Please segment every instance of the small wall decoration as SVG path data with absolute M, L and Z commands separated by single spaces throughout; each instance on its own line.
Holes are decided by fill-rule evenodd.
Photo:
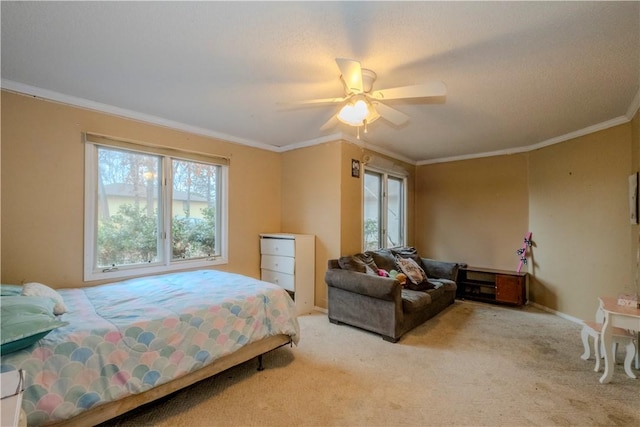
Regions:
M 352 177 L 360 178 L 360 161 L 355 159 L 352 159 L 351 172 Z
M 630 220 L 630 224 L 638 224 L 638 172 L 637 172 L 629 176 L 629 198 Z

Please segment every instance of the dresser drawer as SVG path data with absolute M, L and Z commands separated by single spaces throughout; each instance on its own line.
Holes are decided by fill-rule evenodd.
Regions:
M 295 241 L 290 239 L 261 238 L 260 242 L 261 248 L 261 253 L 264 255 L 275 255 L 291 257 L 295 257 Z
M 289 274 L 295 274 L 295 259 L 290 257 L 279 256 L 269 255 L 263 255 L 261 261 L 261 268 L 278 272 Z
M 262 269 L 261 280 L 278 285 L 291 292 L 295 292 L 295 283 L 293 275 L 274 271 L 265 269 Z

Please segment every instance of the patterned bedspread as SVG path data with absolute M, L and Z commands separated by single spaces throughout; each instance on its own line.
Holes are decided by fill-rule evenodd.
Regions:
M 286 291 L 278 286 L 240 275 L 210 270 L 203 270 L 133 279 L 97 287 L 59 290 L 69 311 L 60 317 L 70 325 L 53 331 L 34 346 L 2 357 L 0 371 L 24 368 L 26 383 L 23 405 L 30 426 L 69 418 L 97 405 L 142 392 L 193 371 L 252 342 L 278 334 L 288 334 L 296 344 L 299 338 L 299 328 L 293 303 Z

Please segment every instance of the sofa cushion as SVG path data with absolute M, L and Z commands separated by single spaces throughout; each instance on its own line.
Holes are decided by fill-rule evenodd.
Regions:
M 433 302 L 443 297 L 447 285 L 440 282 L 430 279 L 429 284 L 432 288 L 422 291 L 407 289 L 402 289 L 402 298 L 403 312 L 410 313 L 420 311 Z
M 443 290 L 448 291 L 456 291 L 457 287 L 457 285 L 455 281 L 447 279 L 440 278 L 433 281 L 434 282 L 438 282 L 443 285 L 442 286 Z M 429 281 L 432 282 L 431 278 Z
M 338 261 L 339 266 L 344 270 L 355 271 L 357 272 L 377 275 L 378 268 L 373 260 L 371 256 L 360 253 L 352 256 L 347 256 L 341 257 Z
M 365 274 L 366 268 L 365 264 L 360 260 L 352 256 L 345 256 L 339 258 L 338 263 L 340 267 L 344 270 L 360 272 Z
M 448 262 L 439 261 L 427 258 L 421 258 L 423 268 L 429 277 L 441 278 L 445 278 L 449 280 L 453 281 L 457 280 L 459 265 L 458 263 Z
M 368 274 L 378 274 L 379 267 L 376 264 L 372 256 L 368 254 L 360 253 L 354 255 L 354 257 L 362 261 L 365 265 L 366 271 L 364 271 Z
M 369 251 L 365 252 L 365 255 L 370 255 L 373 259 L 378 268 L 383 270 L 390 271 L 396 269 L 395 256 L 390 249 L 381 249 L 374 251 Z
M 432 301 L 432 296 L 427 292 L 408 289 L 404 288 L 406 289 L 402 289 L 402 304 L 403 312 L 408 313 L 417 312 L 425 309 Z
M 399 256 L 403 258 L 408 258 L 414 260 L 420 267 L 424 269 L 422 262 L 417 250 L 413 247 L 400 247 L 398 248 L 392 248 L 391 251 L 395 256 Z
M 425 290 L 424 292 L 431 296 L 431 301 L 439 300 L 437 299 L 441 298 L 444 294 L 445 288 L 445 285 L 441 283 L 433 284 L 433 288 Z

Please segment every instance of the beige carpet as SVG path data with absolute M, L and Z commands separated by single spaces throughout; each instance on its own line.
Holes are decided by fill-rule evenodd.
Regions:
M 300 317 L 301 339 L 298 347 L 277 349 L 264 357 L 266 370 L 257 373 L 255 361 L 250 361 L 153 404 L 140 408 L 104 425 L 133 426 L 425 426 L 450 425 L 483 426 L 558 426 L 640 426 L 640 381 L 626 377 L 621 365 L 617 365 L 611 384 L 603 385 L 598 382 L 601 373 L 593 372 L 594 362 L 581 360 L 580 326 L 532 307 L 510 308 L 478 303 L 457 301 L 454 305 L 406 335 L 396 344 L 385 342 L 379 336 L 348 326 L 330 324 L 324 313 Z

